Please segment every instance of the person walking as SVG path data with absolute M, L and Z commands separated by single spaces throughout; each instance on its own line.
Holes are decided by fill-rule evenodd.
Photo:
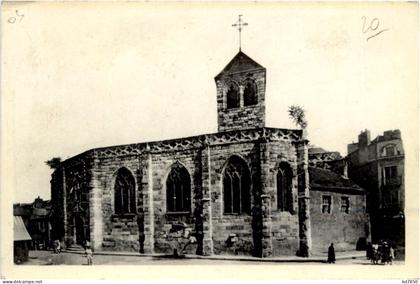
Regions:
M 381 263 L 385 264 L 389 263 L 389 258 L 390 254 L 389 247 L 388 243 L 385 240 L 382 244 L 381 249 Z
M 61 245 L 59 240 L 56 240 L 55 243 L 55 250 L 57 254 L 60 254 L 61 252 Z
M 395 258 L 395 254 L 393 246 L 391 244 L 390 249 L 390 264 L 392 265 Z
M 373 254 L 374 250 L 371 242 L 368 242 L 367 248 L 366 251 L 366 255 L 368 260 L 372 260 L 374 256 Z
M 55 254 L 58 254 L 59 253 L 58 248 L 59 243 L 58 240 L 54 240 L 53 243 L 53 249 Z
M 88 245 L 86 245 L 85 250 L 85 254 L 87 258 L 87 265 L 92 265 L 93 263 L 93 254 L 92 250 L 90 246 L 90 244 Z
M 332 242 L 328 249 L 328 257 L 327 262 L 330 263 L 335 263 L 335 254 L 334 245 Z

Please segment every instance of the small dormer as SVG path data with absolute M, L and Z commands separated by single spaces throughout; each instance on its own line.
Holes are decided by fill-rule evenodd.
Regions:
M 215 78 L 217 89 L 218 130 L 220 132 L 231 130 L 265 127 L 265 97 L 266 75 L 266 69 L 252 59 L 240 50 L 233 59 L 228 64 Z

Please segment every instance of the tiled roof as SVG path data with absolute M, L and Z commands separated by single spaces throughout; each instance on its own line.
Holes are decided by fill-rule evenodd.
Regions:
M 326 150 L 320 147 L 312 147 L 314 148 L 309 148 L 308 151 L 309 154 L 315 154 L 328 152 Z
M 310 187 L 314 189 L 322 189 L 322 188 L 326 189 L 347 190 L 357 191 L 360 192 L 366 191 L 360 187 L 351 180 L 330 170 L 314 167 L 308 167 L 309 175 Z

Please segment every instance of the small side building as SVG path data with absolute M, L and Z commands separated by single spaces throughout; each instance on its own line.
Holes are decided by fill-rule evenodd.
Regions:
M 321 254 L 327 252 L 329 244 L 334 243 L 336 251 L 343 251 L 360 250 L 364 249 L 369 238 L 369 219 L 366 213 L 366 191 L 345 176 L 324 168 L 313 167 L 309 167 L 311 208 L 310 211 L 312 231 L 313 254 Z
M 50 220 L 51 210 L 51 202 L 48 200 L 44 200 L 39 197 L 31 203 L 20 203 L 14 204 L 13 209 L 14 216 L 19 216 L 31 237 L 32 240 L 29 244 L 31 249 L 44 249 L 50 246 L 52 241 L 51 234 L 51 224 Z

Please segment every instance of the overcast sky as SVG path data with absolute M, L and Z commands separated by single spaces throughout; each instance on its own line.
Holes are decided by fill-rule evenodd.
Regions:
M 3 115 L 8 114 L 2 125 L 7 123 L 13 140 L 11 170 L 14 180 L 14 202 L 29 202 L 39 195 L 45 199 L 50 198 L 50 170 L 43 162 L 53 157 L 68 158 L 91 148 L 172 138 L 217 132 L 215 77 L 238 51 L 238 33 L 232 26 L 240 13 L 249 25 L 243 31 L 243 51 L 267 69 L 266 108 L 266 121 L 268 127 L 295 128 L 287 113 L 288 105 L 299 104 L 306 110 L 310 143 L 346 155 L 346 144 L 356 141 L 361 129 L 371 129 L 372 138 L 388 129 L 401 129 L 404 140 L 417 131 L 417 54 L 416 3 L 398 5 L 378 3 L 376 7 L 361 5 L 291 5 L 282 4 L 237 6 L 217 4 L 205 6 L 201 4 L 188 5 L 84 4 L 51 4 L 19 5 L 17 10 L 25 16 L 12 24 L 5 22 L 14 15 L 16 7 L 11 7 L 3 14 L 3 59 Z M 379 24 L 375 31 L 365 31 L 376 16 L 375 25 Z M 385 30 L 374 38 L 366 39 L 381 30 Z M 364 16 L 367 24 L 363 30 Z

